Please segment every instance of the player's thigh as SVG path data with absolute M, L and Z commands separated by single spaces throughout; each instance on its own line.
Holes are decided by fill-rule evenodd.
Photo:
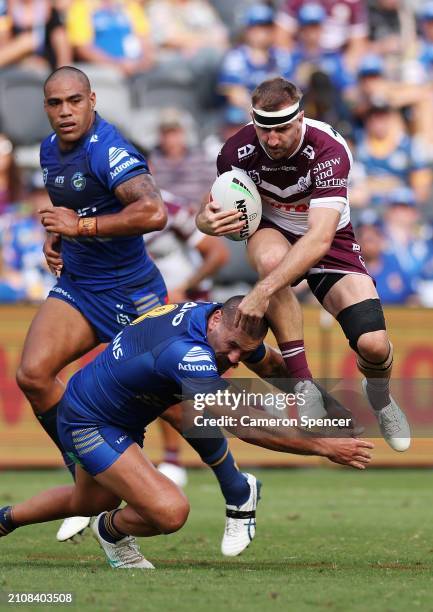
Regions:
M 179 507 L 183 510 L 189 506 L 184 494 L 174 483 L 158 471 L 143 453 L 138 444 L 134 443 L 128 447 L 110 467 L 96 475 L 95 478 L 99 484 L 121 498 L 129 504 L 143 517 L 156 518 L 160 515 L 170 512 L 175 513 Z
M 249 260 L 258 273 L 260 277 L 266 276 L 279 264 L 289 251 L 291 246 L 287 239 L 277 230 L 270 228 L 264 228 L 258 230 L 248 241 L 247 249 Z
M 118 507 L 121 501 L 120 497 L 104 487 L 98 482 L 94 478 L 77 464 L 75 475 L 75 488 L 73 496 L 74 512 L 92 515 L 98 514 L 105 510 L 110 510 Z
M 371 277 L 365 274 L 352 274 L 350 273 L 343 276 L 338 282 L 333 285 L 324 298 L 322 303 L 324 308 L 335 317 L 344 309 L 355 304 L 362 302 L 369 299 L 376 299 L 379 297 Z
M 96 346 L 99 342 L 92 327 L 83 315 L 74 307 L 62 300 L 54 298 L 48 298 L 40 307 L 31 324 L 25 340 L 20 367 L 25 372 L 34 372 L 39 371 L 48 377 L 56 374 L 64 367 Z

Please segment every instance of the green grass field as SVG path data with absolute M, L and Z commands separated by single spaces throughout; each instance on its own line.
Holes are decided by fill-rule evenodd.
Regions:
M 408 470 L 355 472 L 347 470 L 312 469 L 308 470 L 256 470 L 263 483 L 263 498 L 258 510 L 258 536 L 251 546 L 240 558 L 226 559 L 219 554 L 219 545 L 223 527 L 223 502 L 209 471 L 191 471 L 187 492 L 192 505 L 189 521 L 181 531 L 173 535 L 141 540 L 142 551 L 157 567 L 156 571 L 114 571 L 109 566 L 89 532 L 79 545 L 56 543 L 54 534 L 59 523 L 25 527 L 0 540 L 0 592 L 14 591 L 74 592 L 76 609 L 127 612 L 132 610 L 189 612 L 294 610 L 361 611 L 433 610 L 433 475 L 430 471 Z M 48 487 L 68 482 L 64 472 L 41 472 L 4 472 L 0 474 L 0 505 L 20 500 Z M 60 609 L 66 606 L 8 605 L 3 598 L 1 609 Z

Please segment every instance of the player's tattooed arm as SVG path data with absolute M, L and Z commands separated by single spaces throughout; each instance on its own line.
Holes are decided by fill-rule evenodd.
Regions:
M 140 174 L 120 184 L 114 191 L 116 198 L 123 204 L 123 209 L 118 213 L 106 215 L 102 215 L 97 218 L 97 234 L 103 236 L 117 236 L 138 235 L 163 229 L 167 221 L 167 213 L 159 191 L 151 174 Z
M 75 211 L 64 207 L 56 206 L 46 206 L 38 210 L 41 217 L 41 221 L 47 231 L 70 237 L 83 236 L 132 236 L 163 229 L 167 221 L 167 213 L 159 191 L 151 175 L 147 174 L 141 174 L 124 182 L 115 189 L 115 195 L 123 205 L 122 211 L 107 215 L 79 217 Z

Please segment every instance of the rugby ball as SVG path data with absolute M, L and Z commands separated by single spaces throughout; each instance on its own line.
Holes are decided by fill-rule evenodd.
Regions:
M 240 220 L 245 221 L 244 227 L 240 230 L 227 235 L 225 237 L 235 241 L 240 241 L 248 239 L 258 229 L 262 214 L 262 204 L 260 195 L 255 184 L 248 174 L 238 169 L 234 169 L 220 175 L 215 181 L 211 189 L 211 196 L 212 200 L 219 204 L 224 211 L 232 210 L 236 210 L 243 213 Z

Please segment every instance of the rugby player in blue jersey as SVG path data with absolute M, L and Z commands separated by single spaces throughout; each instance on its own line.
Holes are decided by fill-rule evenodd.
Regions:
M 59 276 L 58 281 L 37 313 L 28 332 L 17 374 L 18 383 L 28 399 L 42 426 L 62 452 L 62 448 L 57 431 L 57 409 L 65 387 L 57 376 L 63 368 L 101 343 L 110 341 L 124 326 L 149 309 L 166 302 L 166 288 L 160 272 L 147 254 L 142 235 L 163 228 L 167 218 L 164 205 L 144 158 L 118 131 L 95 112 L 96 98 L 85 73 L 73 67 L 63 67 L 49 75 L 44 88 L 44 105 L 54 132 L 41 144 L 40 159 L 45 185 L 53 205 L 39 210 L 47 235 L 44 250 L 49 265 Z M 238 469 L 222 437 L 209 439 L 191 438 L 190 443 L 215 473 L 229 509 L 237 508 L 242 512 L 249 499 L 255 497 L 256 478 L 243 475 Z M 70 538 L 89 524 L 89 517 L 75 517 L 73 521 L 66 521 L 59 530 L 58 540 Z M 240 529 L 226 529 L 225 539 L 230 550 L 240 552 L 243 548 L 242 524 Z M 66 464 L 73 473 L 74 465 L 65 454 Z
M 66 453 L 76 464 L 76 484 L 46 491 L 23 503 L 0 508 L 0 536 L 7 535 L 20 526 L 63 518 L 79 513 L 97 515 L 92 527 L 113 568 L 153 568 L 152 564 L 143 557 L 133 536 L 149 536 L 176 531 L 185 523 L 189 510 L 188 500 L 180 489 L 156 469 L 141 451 L 144 428 L 170 406 L 185 398 L 184 417 L 196 415 L 193 398 L 204 400 L 204 394 L 229 391 L 230 383 L 219 374 L 243 360 L 261 377 L 277 377 L 286 371 L 281 354 L 262 343 L 268 328 L 264 319 L 249 333 L 234 326 L 236 313 L 243 296 L 236 296 L 223 304 L 209 303 L 168 304 L 151 310 L 123 329 L 100 355 L 71 378 L 58 407 L 58 428 L 59 440 Z M 234 414 L 230 405 L 213 406 L 208 399 L 210 411 L 216 416 L 248 414 L 249 420 L 259 415 L 261 422 L 250 428 L 228 423 L 227 428 L 247 442 L 277 451 L 321 455 L 335 462 L 363 469 L 370 463 L 372 443 L 350 437 L 332 438 L 310 437 L 293 428 L 276 428 L 266 421 L 265 412 L 240 405 Z M 252 509 L 243 511 L 243 522 L 253 528 L 256 513 Z M 128 504 L 121 509 L 117 508 L 122 499 Z

